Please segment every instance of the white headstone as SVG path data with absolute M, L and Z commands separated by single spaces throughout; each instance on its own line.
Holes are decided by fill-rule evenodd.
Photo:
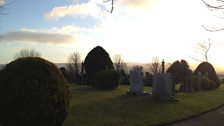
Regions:
M 169 74 L 156 74 L 155 76 L 154 74 L 153 81 L 153 85 L 152 96 L 159 99 L 160 100 L 174 100 L 174 89 L 173 85 L 174 87 L 172 80 L 172 76 Z
M 143 74 L 141 70 L 131 70 L 130 73 L 130 91 L 131 93 L 135 93 L 139 94 L 144 93 L 143 88 L 144 88 L 143 81 Z

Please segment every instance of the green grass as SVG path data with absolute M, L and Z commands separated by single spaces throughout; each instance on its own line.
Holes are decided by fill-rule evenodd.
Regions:
M 126 95 L 126 91 L 128 90 L 128 86 L 119 86 L 118 90 L 106 91 L 98 91 L 91 87 L 85 86 L 80 86 L 76 85 L 72 87 L 73 93 L 73 97 L 71 103 L 69 114 L 63 126 L 146 126 L 160 124 L 173 121 L 182 119 L 191 116 L 198 114 L 224 104 L 224 85 L 219 88 L 219 89 L 211 91 L 206 91 L 191 93 L 177 93 L 176 98 L 179 102 L 164 102 L 158 101 L 150 97 L 150 95 L 142 96 L 134 96 Z M 146 93 L 150 93 L 152 88 L 146 87 L 145 89 Z

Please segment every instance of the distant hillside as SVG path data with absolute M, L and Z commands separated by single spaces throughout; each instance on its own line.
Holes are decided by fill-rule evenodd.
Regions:
M 55 64 L 59 67 L 57 68 L 63 67 L 67 67 L 65 66 L 69 63 L 57 63 Z

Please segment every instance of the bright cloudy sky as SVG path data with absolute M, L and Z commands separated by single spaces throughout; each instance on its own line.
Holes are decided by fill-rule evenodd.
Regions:
M 214 64 L 224 64 L 224 60 L 223 56 L 224 52 L 224 31 L 218 32 L 209 32 L 202 28 L 202 24 L 208 28 L 220 28 L 224 27 L 224 20 L 216 17 L 223 16 L 218 12 L 213 12 L 209 11 L 201 0 L 115 0 L 114 9 L 112 14 L 105 11 L 110 9 L 110 4 L 102 2 L 104 0 L 46 0 L 42 1 L 38 0 L 0 0 L 0 4 L 9 3 L 4 9 L 4 15 L 0 15 L 0 64 L 4 64 L 13 60 L 15 53 L 24 48 L 33 48 L 41 53 L 42 57 L 47 59 L 55 63 L 62 63 L 67 62 L 68 56 L 73 52 L 78 51 L 84 59 L 88 52 L 94 47 L 99 45 L 105 48 L 109 53 L 111 57 L 116 54 L 120 54 L 128 62 L 150 62 L 152 57 L 156 56 L 168 62 L 172 62 L 176 60 L 184 59 L 191 63 L 199 63 L 190 58 L 191 56 L 204 59 L 193 51 L 198 42 L 206 42 L 210 39 L 212 46 L 209 52 L 209 61 Z

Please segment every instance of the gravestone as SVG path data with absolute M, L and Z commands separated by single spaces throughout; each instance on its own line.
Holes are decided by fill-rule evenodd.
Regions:
M 154 74 L 153 81 L 153 85 L 152 96 L 160 100 L 169 101 L 174 100 L 174 85 L 172 81 L 172 76 L 170 74 L 166 74 L 160 73 L 155 75 Z
M 185 81 L 183 87 L 184 87 L 183 91 L 186 92 L 193 92 L 193 76 L 194 75 L 190 74 L 186 77 L 185 76 Z
M 134 69 L 136 70 L 131 70 L 130 73 L 130 88 L 128 93 L 141 94 L 145 93 L 144 92 L 143 87 L 144 89 L 143 80 L 143 74 L 141 69 Z
M 198 91 L 201 91 L 201 86 L 202 80 L 202 76 L 201 72 L 198 72 L 197 80 L 197 84 L 196 87 Z

